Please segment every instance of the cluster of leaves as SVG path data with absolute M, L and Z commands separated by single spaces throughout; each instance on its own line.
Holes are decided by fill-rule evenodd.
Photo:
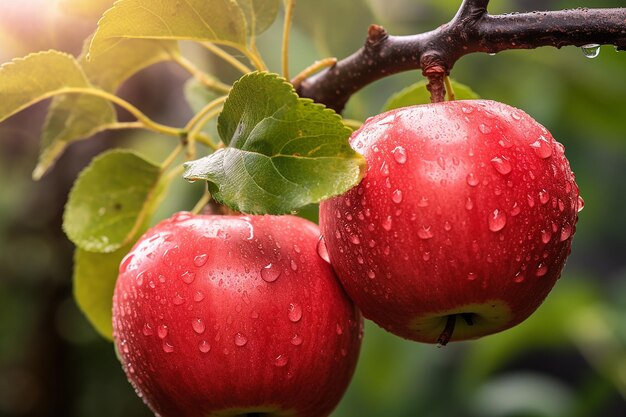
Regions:
M 256 46 L 256 36 L 268 29 L 278 16 L 280 0 L 120 0 L 104 13 L 94 34 L 86 40 L 78 58 L 55 50 L 35 53 L 0 66 L 0 122 L 36 102 L 53 97 L 43 130 L 39 160 L 33 172 L 33 179 L 41 179 L 69 145 L 105 130 L 140 128 L 176 139 L 176 146 L 164 161 L 156 164 L 131 149 L 114 149 L 97 156 L 76 180 L 65 209 L 64 231 L 76 246 L 74 283 L 77 301 L 101 335 L 111 339 L 111 299 L 119 262 L 150 223 L 172 180 L 182 174 L 182 167 L 173 164 L 181 152 L 186 151 L 185 178 L 189 180 L 207 180 L 208 196 L 240 212 L 260 214 L 292 213 L 305 206 L 342 193 L 359 183 L 365 171 L 364 158 L 349 147 L 350 130 L 336 113 L 297 94 L 288 80 L 269 72 Z M 173 61 L 192 75 L 186 87 L 188 100 L 196 113 L 184 127 L 165 126 L 151 119 L 132 104 L 116 95 L 119 86 L 140 70 L 162 61 Z M 201 70 L 181 53 L 179 41 L 196 42 L 240 70 L 244 75 L 231 86 Z M 384 109 L 429 101 L 424 83 L 418 83 L 391 98 Z M 114 104 L 123 108 L 137 119 L 132 122 L 119 122 Z M 218 141 L 211 138 L 205 126 L 218 116 L 217 123 Z M 208 156 L 195 160 L 197 143 Z M 244 56 L 252 68 L 237 57 Z

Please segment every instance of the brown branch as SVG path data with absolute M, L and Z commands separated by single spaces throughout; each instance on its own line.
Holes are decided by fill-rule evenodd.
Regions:
M 626 8 L 587 9 L 583 8 L 569 10 L 493 15 L 487 13 L 488 0 L 464 0 L 455 17 L 449 22 L 430 32 L 407 36 L 389 36 L 381 26 L 375 25 L 371 26 L 364 46 L 352 55 L 340 61 L 334 66 L 302 82 L 297 92 L 302 96 L 311 98 L 341 113 L 349 98 L 357 91 L 376 80 L 403 71 L 421 69 L 431 82 L 429 87 L 433 101 L 443 100 L 443 79 L 462 56 L 475 52 L 492 53 L 512 49 L 531 49 L 544 46 L 560 48 L 564 46 L 581 46 L 589 44 L 612 44 L 619 50 L 626 50 Z

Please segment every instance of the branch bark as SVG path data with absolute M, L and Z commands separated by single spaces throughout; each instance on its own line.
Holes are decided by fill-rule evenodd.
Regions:
M 492 15 L 487 14 L 488 0 L 464 0 L 454 19 L 434 30 L 425 33 L 407 36 L 389 36 L 382 26 L 374 25 L 370 26 L 365 45 L 352 55 L 338 62 L 332 67 L 304 81 L 299 85 L 298 92 L 302 97 L 308 97 L 337 111 L 341 112 L 350 97 L 360 89 L 379 79 L 403 71 L 421 69 L 423 74 L 430 79 L 429 88 L 433 101 L 443 101 L 443 77 L 449 74 L 454 65 L 462 56 L 472 53 L 492 53 L 512 49 L 531 49 L 544 46 L 560 48 L 564 46 L 582 46 L 590 44 L 612 44 L 619 50 L 626 50 L 626 8 L 614 8 L 594 9 L 581 8 L 568 10 Z

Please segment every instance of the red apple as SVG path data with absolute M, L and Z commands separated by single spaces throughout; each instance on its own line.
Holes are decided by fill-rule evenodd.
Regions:
M 287 416 L 317 417 L 329 415 L 344 393 L 355 369 L 361 341 L 362 323 L 359 311 L 347 297 L 336 279 L 331 267 L 316 251 L 320 230 L 312 223 L 294 216 L 196 216 L 180 213 L 149 230 L 123 260 L 115 290 L 113 309 L 114 340 L 126 374 L 138 393 L 156 414 L 164 417 Z
M 331 262 L 346 290 L 365 316 L 391 332 L 408 339 L 429 343 L 476 338 L 512 327 L 527 318 L 543 301 L 559 277 L 568 254 L 582 200 L 561 144 L 555 141 L 547 130 L 522 111 L 497 102 L 478 100 L 449 102 L 397 109 L 371 118 L 351 137 L 351 146 L 367 158 L 368 170 L 364 181 L 344 195 L 322 202 L 320 210 L 320 224 Z

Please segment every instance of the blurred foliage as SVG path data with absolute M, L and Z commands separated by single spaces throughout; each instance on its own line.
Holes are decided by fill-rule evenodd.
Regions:
M 507 51 L 494 56 L 472 55 L 460 59 L 451 75 L 484 98 L 502 101 L 525 110 L 548 128 L 564 145 L 587 205 L 580 218 L 571 256 L 561 279 L 542 307 L 529 320 L 514 329 L 479 340 L 453 344 L 441 349 L 401 340 L 368 323 L 361 358 L 351 387 L 333 417 L 415 416 L 426 417 L 626 417 L 626 217 L 620 215 L 626 203 L 625 71 L 626 53 L 617 53 L 611 46 L 602 48 L 598 59 L 586 59 L 578 48 Z M 0 124 L 0 383 L 0 416 L 64 417 L 134 417 L 150 415 L 126 381 L 112 347 L 89 326 L 71 296 L 72 246 L 61 232 L 61 212 L 73 179 L 95 154 L 111 146 L 133 143 L 148 157 L 159 161 L 173 145 L 144 132 L 99 134 L 95 140 L 76 143 L 43 180 L 34 184 L 29 177 L 37 159 L 39 128 L 43 122 L 45 106 L 38 105 Z M 426 32 L 451 19 L 461 0 L 302 0 L 297 3 L 290 64 L 293 74 L 325 55 L 343 57 L 362 46 L 369 23 L 382 23 L 392 35 Z M 92 32 L 106 1 L 62 0 L 60 12 L 46 14 L 45 1 L 35 0 L 18 9 L 11 0 L 0 15 L 0 55 L 3 61 L 32 51 L 56 48 L 78 55 L 84 38 Z M 192 115 L 181 93 L 187 76 L 174 66 L 158 63 L 124 84 L 121 94 L 158 120 L 180 126 Z M 377 113 L 391 95 L 423 78 L 417 71 L 386 78 L 358 92 L 348 104 L 345 117 L 361 120 Z M 201 185 L 192 185 L 176 180 L 154 220 L 193 206 L 202 190 Z M 490 4 L 491 13 L 583 6 L 568 1 L 504 0 Z M 281 20 L 259 39 L 262 52 L 273 71 L 279 69 Z M 203 67 L 215 69 L 227 81 L 233 70 L 191 48 L 187 50 Z M 586 4 L 593 7 L 624 7 L 623 1 L 605 0 Z M 302 211 L 315 219 L 314 206 Z

